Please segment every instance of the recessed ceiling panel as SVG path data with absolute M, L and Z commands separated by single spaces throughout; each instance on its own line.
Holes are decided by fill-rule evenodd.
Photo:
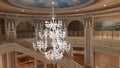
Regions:
M 46 8 L 44 9 L 48 8 L 51 8 L 51 0 L 8 0 L 8 2 L 12 4 L 20 7 L 31 8 Z M 55 8 L 65 8 L 76 7 L 81 6 L 82 7 L 86 5 L 90 4 L 95 1 L 93 0 L 54 0 L 55 4 Z

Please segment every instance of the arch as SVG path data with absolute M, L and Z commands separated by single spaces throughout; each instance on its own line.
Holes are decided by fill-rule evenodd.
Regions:
M 82 23 L 84 26 L 84 22 L 82 18 L 75 18 L 77 19 L 72 19 L 67 22 L 66 26 L 68 27 L 69 24 L 74 21 L 78 21 Z
M 34 36 L 35 31 L 35 27 L 31 24 L 28 22 L 20 22 L 16 27 L 16 32 L 17 38 L 33 38 Z
M 16 28 L 21 22 L 27 22 L 33 26 L 35 27 L 35 23 L 34 25 L 31 21 L 27 20 L 22 21 L 24 20 L 20 21 L 22 20 L 18 20 L 15 25 Z
M 75 21 L 70 22 L 67 28 L 67 29 L 68 34 L 67 32 L 68 36 L 84 36 L 84 28 L 83 24 L 79 21 L 77 20 L 73 20 Z

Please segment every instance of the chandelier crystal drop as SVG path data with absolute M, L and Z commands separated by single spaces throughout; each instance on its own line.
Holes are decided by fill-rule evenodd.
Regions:
M 63 56 L 64 52 L 69 52 L 70 48 L 70 44 L 69 44 L 65 41 L 66 35 L 65 31 L 62 30 L 62 21 L 60 20 L 56 21 L 55 19 L 54 8 L 54 3 L 55 5 L 54 1 L 51 2 L 52 6 L 52 16 L 51 14 L 52 20 L 50 21 L 45 21 L 45 28 L 43 32 L 39 32 L 38 35 L 39 33 L 39 40 L 38 38 L 37 42 L 33 43 L 33 47 L 35 51 L 39 51 L 38 50 L 42 53 L 44 54 L 47 59 L 52 61 L 55 62 L 58 60 L 60 60 Z

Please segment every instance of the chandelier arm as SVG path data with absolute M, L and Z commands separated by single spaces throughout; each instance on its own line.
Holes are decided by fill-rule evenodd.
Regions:
M 44 54 L 48 51 L 45 52 L 43 50 L 42 52 L 42 48 L 39 48 L 39 51 Z

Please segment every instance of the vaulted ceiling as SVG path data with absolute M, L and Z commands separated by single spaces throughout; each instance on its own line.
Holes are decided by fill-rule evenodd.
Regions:
M 14 5 L 21 7 L 29 8 L 33 9 L 34 8 L 39 8 L 37 9 L 41 8 L 43 9 L 50 8 L 51 8 L 51 0 L 8 0 L 8 2 Z M 58 8 L 68 8 L 78 6 L 84 6 L 92 3 L 96 0 L 54 0 L 55 3 L 55 7 Z
M 55 2 L 55 13 L 58 14 L 68 14 L 83 13 L 93 12 L 102 11 L 108 9 L 120 7 L 120 0 L 54 0 Z M 29 14 L 39 15 L 43 15 L 46 14 L 44 15 L 50 14 L 51 8 L 51 0 L 0 0 L 0 12 L 11 13 Z

